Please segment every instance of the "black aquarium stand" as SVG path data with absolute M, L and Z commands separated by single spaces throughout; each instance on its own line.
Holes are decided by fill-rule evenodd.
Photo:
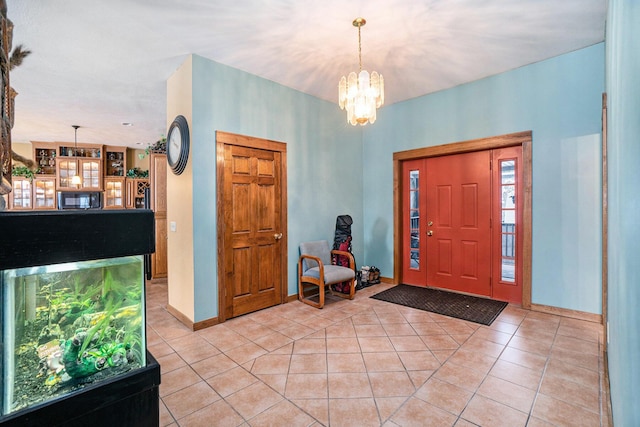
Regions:
M 0 426 L 43 427 L 116 427 L 157 427 L 159 423 L 159 401 L 160 365 L 147 351 L 147 366 L 135 370 L 86 387 L 67 396 L 16 412 L 0 419 Z

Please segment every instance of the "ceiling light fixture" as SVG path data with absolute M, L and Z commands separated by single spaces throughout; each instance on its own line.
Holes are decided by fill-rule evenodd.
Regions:
M 76 172 L 74 176 L 73 176 L 71 180 L 71 184 L 79 187 L 82 183 L 81 178 L 78 174 L 79 164 L 78 166 L 77 155 L 77 129 L 81 126 L 77 125 L 72 125 L 72 126 L 75 130 L 74 154 L 76 165 Z
M 352 71 L 347 77 L 343 76 L 340 80 L 339 85 L 339 104 L 341 109 L 347 109 L 347 121 L 353 125 L 359 124 L 374 123 L 376 119 L 376 111 L 384 102 L 384 81 L 383 76 L 374 71 L 370 75 L 366 70 L 362 70 L 361 47 L 361 27 L 366 24 L 365 18 L 356 18 L 352 23 L 358 30 L 359 75 Z

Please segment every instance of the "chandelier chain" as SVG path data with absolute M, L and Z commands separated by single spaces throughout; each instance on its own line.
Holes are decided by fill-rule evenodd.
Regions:
M 358 40 L 359 58 L 359 71 L 362 71 L 362 67 L 361 50 L 361 25 L 359 25 L 358 28 Z

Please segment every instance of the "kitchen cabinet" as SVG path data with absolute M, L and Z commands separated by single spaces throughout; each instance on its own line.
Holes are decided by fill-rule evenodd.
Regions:
M 104 182 L 104 209 L 123 209 L 125 206 L 125 178 L 111 177 L 105 177 Z
M 33 201 L 34 209 L 57 209 L 56 196 L 56 181 L 55 176 L 49 177 L 39 176 L 33 180 Z
M 58 190 L 75 190 L 102 191 L 102 145 L 96 145 L 84 144 L 80 145 L 67 143 L 60 143 L 58 150 L 58 154 L 56 166 Z M 72 184 L 72 179 L 74 175 L 79 175 L 81 179 L 81 183 L 77 185 Z
M 58 144 L 54 143 L 32 141 L 33 153 L 33 159 L 37 167 L 37 175 L 46 175 L 55 176 L 56 172 L 56 161 Z
M 151 198 L 150 203 L 150 208 L 154 211 L 156 251 L 151 256 L 151 273 L 153 279 L 167 277 L 168 269 L 167 253 L 168 249 L 167 241 L 168 237 L 167 230 L 167 201 L 166 197 L 167 177 L 167 162 L 165 154 L 160 154 L 154 153 L 150 155 L 150 194 Z
M 102 190 L 102 164 L 101 160 L 91 159 L 79 159 L 79 165 L 81 176 L 81 183 L 80 188 L 86 190 Z
M 125 208 L 126 196 L 125 175 L 126 171 L 126 147 L 105 146 L 104 165 L 104 209 L 121 209 Z
M 32 182 L 33 209 L 40 210 L 53 209 L 57 209 L 56 188 L 56 182 L 58 147 L 58 143 L 32 141 L 33 151 L 33 158 L 37 168 L 36 178 Z
M 77 159 L 67 159 L 59 158 L 59 160 L 57 163 L 57 187 L 63 189 L 77 189 L 76 185 L 72 184 L 72 178 L 76 175 L 78 175 L 78 164 Z
M 32 209 L 32 183 L 31 179 L 25 177 L 13 176 L 12 179 L 12 190 L 9 194 L 9 203 L 10 209 L 19 210 L 27 210 Z
M 140 171 L 139 178 L 126 177 L 133 159 L 127 157 L 128 147 L 67 142 L 54 142 L 32 141 L 34 163 L 38 169 L 32 182 L 23 177 L 14 177 L 16 187 L 13 195 L 5 197 L 8 209 L 13 210 L 35 209 L 40 210 L 53 210 L 60 209 L 58 193 L 79 192 L 101 192 L 101 205 L 106 209 L 135 209 L 144 207 L 144 190 L 156 185 L 161 186 L 149 202 L 158 204 L 157 212 L 166 214 L 166 155 L 159 153 L 152 153 L 149 158 L 150 162 L 157 171 L 157 184 L 151 182 L 144 171 Z M 79 176 L 81 183 L 77 185 L 72 183 L 73 176 Z M 157 224 L 163 230 L 167 227 Z
M 57 168 L 58 190 L 79 190 L 77 189 L 98 191 L 102 190 L 102 169 L 101 160 L 97 159 L 75 158 L 63 158 L 61 156 L 57 162 Z M 81 183 L 75 186 L 72 181 L 74 175 L 79 175 L 81 179 Z
M 137 178 L 126 178 L 125 182 L 126 186 L 126 198 L 125 207 L 128 209 L 137 209 L 144 208 L 144 190 L 150 187 L 149 179 Z
M 110 177 L 124 177 L 127 170 L 126 147 L 109 146 L 105 146 L 105 178 Z

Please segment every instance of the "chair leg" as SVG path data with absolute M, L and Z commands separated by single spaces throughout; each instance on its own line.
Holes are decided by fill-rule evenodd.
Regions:
M 299 299 L 300 301 L 304 301 L 304 286 L 302 282 L 299 282 Z
M 319 300 L 318 304 L 312 301 L 304 296 L 304 287 L 303 282 L 300 282 L 299 287 L 299 300 L 304 303 L 312 306 L 316 308 L 322 309 L 324 305 L 325 301 L 325 291 L 324 286 L 318 286 L 314 283 L 310 283 L 310 285 L 317 286 L 318 290 Z
M 324 287 L 314 282 L 303 281 L 302 271 L 302 267 L 300 261 L 298 264 L 298 275 L 299 297 L 300 301 L 316 308 L 323 308 L 324 304 Z M 319 299 L 319 303 L 316 303 L 304 297 L 304 283 L 318 287 Z
M 319 301 L 318 308 L 322 309 L 325 303 L 325 286 L 319 286 Z

